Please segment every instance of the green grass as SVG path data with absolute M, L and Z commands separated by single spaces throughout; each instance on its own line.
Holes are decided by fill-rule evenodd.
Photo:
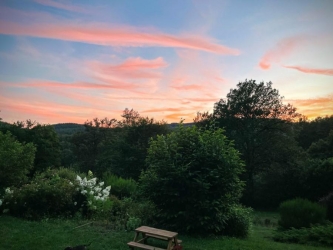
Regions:
M 69 245 L 77 245 L 92 242 L 89 250 L 103 250 L 110 249 L 129 250 L 126 243 L 134 239 L 134 232 L 116 231 L 110 229 L 107 223 L 101 223 L 85 221 L 65 220 L 52 220 L 37 222 L 23 220 L 7 216 L 0 216 L 0 249 L 7 250 L 9 249 L 14 250 L 38 249 L 49 250 L 63 249 Z M 240 239 L 220 237 L 212 238 L 196 238 L 183 235 L 178 236 L 183 240 L 183 246 L 184 250 L 217 250 L 221 249 L 236 250 L 309 250 L 319 249 L 326 250 L 330 248 L 307 246 L 303 245 L 289 244 L 275 242 L 270 238 L 275 228 L 278 218 L 275 213 L 264 213 L 256 212 L 254 215 L 254 225 L 250 236 L 246 239 Z

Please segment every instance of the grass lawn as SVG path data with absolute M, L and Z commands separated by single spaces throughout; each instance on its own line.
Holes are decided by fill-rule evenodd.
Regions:
M 68 220 L 52 220 L 37 222 L 27 221 L 7 216 L 0 216 L 0 249 L 7 250 L 22 250 L 31 249 L 36 250 L 40 249 L 47 250 L 63 250 L 66 246 L 84 244 L 91 242 L 90 250 L 112 250 L 110 249 L 128 250 L 127 242 L 133 240 L 134 232 L 116 231 L 110 230 L 107 225 L 95 222 Z M 256 212 L 254 215 L 254 225 L 250 236 L 246 239 L 222 238 L 224 237 L 214 238 L 196 238 L 183 235 L 179 235 L 179 238 L 183 240 L 183 250 L 217 250 L 221 249 L 236 250 L 289 250 L 311 250 L 318 249 L 326 250 L 330 248 L 279 243 L 272 241 L 270 237 L 275 228 L 278 219 L 276 213 L 262 213 Z

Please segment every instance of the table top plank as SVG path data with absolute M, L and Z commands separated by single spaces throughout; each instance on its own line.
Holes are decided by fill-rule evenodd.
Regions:
M 170 239 L 175 237 L 179 234 L 177 232 L 173 232 L 165 230 L 150 227 L 144 226 L 142 226 L 134 230 L 137 232 L 146 233 L 153 235 L 164 237 Z

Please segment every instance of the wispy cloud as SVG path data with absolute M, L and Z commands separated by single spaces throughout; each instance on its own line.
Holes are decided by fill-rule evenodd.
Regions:
M 118 82 L 114 81 L 115 82 L 108 81 L 109 84 L 105 84 L 86 82 L 81 81 L 81 82 L 64 83 L 60 82 L 52 81 L 47 81 L 36 80 L 28 82 L 22 83 L 21 87 L 41 87 L 50 89 L 55 88 L 61 88 L 82 89 L 114 89 L 131 90 L 139 87 L 135 84 L 122 82 Z
M 303 73 L 314 74 L 326 75 L 333 76 L 333 69 L 324 69 L 312 68 L 297 66 L 293 66 L 283 65 L 283 67 L 291 69 L 294 69 L 303 72 Z
M 271 67 L 272 63 L 278 63 L 283 59 L 291 54 L 298 45 L 299 47 L 301 43 L 305 41 L 305 36 L 297 36 L 293 37 L 285 38 L 278 43 L 271 49 L 264 54 L 259 63 L 259 67 L 264 70 L 268 70 Z
M 172 88 L 179 90 L 197 90 L 195 91 L 205 90 L 206 88 L 206 87 L 201 85 L 195 84 L 186 84 L 188 85 L 176 86 L 172 86 Z
M 163 33 L 155 30 L 153 31 L 141 30 L 136 27 L 130 27 L 126 26 L 118 27 L 110 27 L 103 24 L 90 24 L 81 25 L 68 23 L 56 24 L 45 23 L 25 24 L 7 21 L 2 21 L 0 25 L 0 33 L 2 34 L 39 37 L 62 40 L 109 46 L 132 46 L 136 47 L 149 46 L 181 48 L 199 50 L 213 53 L 222 54 L 236 55 L 240 54 L 239 50 L 227 47 L 219 44 L 212 39 L 207 37 L 194 35 L 190 36 L 178 35 L 179 36 Z
M 122 79 L 148 79 L 152 78 L 153 79 L 160 78 L 161 76 L 160 72 L 155 71 L 168 66 L 168 65 L 161 56 L 155 59 L 149 60 L 143 59 L 138 57 L 136 58 L 129 58 L 123 62 L 119 64 L 112 64 L 104 63 L 96 61 L 92 62 L 86 62 L 87 66 L 95 73 L 109 76 L 113 78 Z
M 68 11 L 76 12 L 85 13 L 88 11 L 82 7 L 75 5 L 70 4 L 67 0 L 65 3 L 64 3 L 51 0 L 34 0 L 34 2 L 35 2 L 42 5 L 51 7 Z

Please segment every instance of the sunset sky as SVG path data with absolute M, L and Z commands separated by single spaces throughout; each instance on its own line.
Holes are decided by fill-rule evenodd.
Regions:
M 181 118 L 191 123 L 197 112 L 212 111 L 215 102 L 222 98 L 241 81 L 248 79 L 267 82 L 272 81 L 274 86 L 284 98 L 285 103 L 292 103 L 299 112 L 311 118 L 333 114 L 333 0 L 268 0 L 264 1 L 222 0 L 103 0 L 99 1 L 81 0 L 0 0 L 0 116 L 4 121 L 11 122 L 29 119 L 51 124 L 69 122 L 82 123 L 97 117 L 119 118 L 125 108 L 134 109 L 144 116 L 170 122 L 179 122 Z

